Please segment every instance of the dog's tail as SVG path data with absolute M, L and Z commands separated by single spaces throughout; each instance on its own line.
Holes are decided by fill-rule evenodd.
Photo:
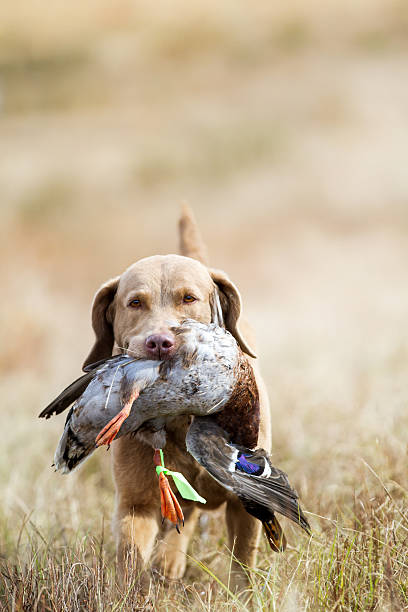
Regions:
M 203 241 L 193 214 L 191 209 L 187 204 L 183 204 L 179 224 L 179 237 L 180 253 L 185 256 L 190 257 L 199 261 L 205 265 L 208 265 L 208 255 L 206 247 Z

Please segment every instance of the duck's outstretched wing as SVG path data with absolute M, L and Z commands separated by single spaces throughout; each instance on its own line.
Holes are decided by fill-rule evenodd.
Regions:
M 107 358 L 90 365 L 86 369 L 86 373 L 73 382 L 65 389 L 39 414 L 39 418 L 49 418 L 54 414 L 58 414 L 62 412 L 66 409 L 83 394 L 86 389 L 96 374 L 104 368 L 117 365 L 122 361 L 125 363 L 132 361 L 132 358 L 123 354 Z
M 237 447 L 230 443 L 228 435 L 209 417 L 195 418 L 186 436 L 187 450 L 221 485 L 236 494 L 248 512 L 263 522 L 269 522 L 271 513 L 278 512 L 300 525 L 310 535 L 310 527 L 299 505 L 297 492 L 290 486 L 286 473 L 271 465 L 268 454 L 262 448 L 255 451 L 241 447 Z

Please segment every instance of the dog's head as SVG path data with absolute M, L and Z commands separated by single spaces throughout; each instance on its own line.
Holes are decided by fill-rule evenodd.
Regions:
M 150 257 L 140 260 L 128 268 L 122 275 L 103 284 L 95 296 L 92 311 L 92 324 L 96 337 L 94 345 L 84 363 L 84 367 L 105 357 L 127 351 L 133 356 L 150 359 L 167 359 L 177 350 L 177 339 L 170 329 L 185 319 L 190 318 L 203 323 L 215 322 L 223 326 L 234 336 L 244 352 L 251 356 L 255 356 L 238 330 L 238 322 L 241 310 L 241 299 L 238 290 L 224 272 L 210 269 L 192 258 L 176 255 Z

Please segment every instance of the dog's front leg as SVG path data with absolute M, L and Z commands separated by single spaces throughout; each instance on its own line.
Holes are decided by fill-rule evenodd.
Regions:
M 150 578 L 150 574 L 146 572 L 146 568 L 151 556 L 159 528 L 159 518 L 155 512 L 148 514 L 145 508 L 132 508 L 124 507 L 119 505 L 114 520 L 114 530 L 116 537 L 117 557 L 119 574 L 120 580 L 127 584 L 134 580 L 144 590 L 148 589 Z
M 181 579 L 185 573 L 186 565 L 186 555 L 190 539 L 193 534 L 200 512 L 197 506 L 191 505 L 183 510 L 185 518 L 185 524 L 179 535 L 174 528 L 171 528 L 160 542 L 155 557 L 155 561 L 167 579 Z
M 227 502 L 226 509 L 226 518 L 229 540 L 229 545 L 234 557 L 231 568 L 231 576 L 230 585 L 233 590 L 240 591 L 248 587 L 249 583 L 249 579 L 246 568 L 250 568 L 255 566 L 258 543 L 261 530 L 261 522 L 248 514 L 238 499 L 232 499 Z
M 116 538 L 118 568 L 120 577 L 127 582 L 129 578 L 144 586 L 149 586 L 150 576 L 146 569 L 150 559 L 160 524 L 160 497 L 156 474 L 153 462 L 153 451 L 151 447 L 132 437 L 124 436 L 113 443 L 113 468 L 116 490 L 116 509 L 113 524 L 114 533 Z

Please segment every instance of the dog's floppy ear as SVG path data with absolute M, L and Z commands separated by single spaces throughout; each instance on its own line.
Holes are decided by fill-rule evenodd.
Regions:
M 90 352 L 83 365 L 83 368 L 102 359 L 111 356 L 114 342 L 114 335 L 111 316 L 109 311 L 117 290 L 119 281 L 119 276 L 108 281 L 102 285 L 96 294 L 93 302 L 92 311 L 92 326 L 95 333 L 95 342 Z
M 238 329 L 238 321 L 241 311 L 241 298 L 237 288 L 223 271 L 219 270 L 210 269 L 209 272 L 217 288 L 218 296 L 215 295 L 213 309 L 215 316 L 213 321 L 217 322 L 219 308 L 217 306 L 218 298 L 221 305 L 223 321 L 227 330 L 232 334 L 237 341 L 243 351 L 252 357 L 256 357 L 256 355 L 246 342 Z

